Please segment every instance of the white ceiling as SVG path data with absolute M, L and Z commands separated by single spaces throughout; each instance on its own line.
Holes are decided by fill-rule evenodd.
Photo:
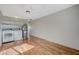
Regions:
M 47 15 L 54 13 L 59 11 L 70 7 L 74 5 L 70 4 L 27 4 L 29 5 L 25 4 L 0 4 L 0 9 L 2 12 L 4 16 L 6 16 L 15 17 L 16 15 L 16 17 L 26 19 L 26 15 L 27 16 L 25 11 L 27 10 L 31 10 L 31 18 L 34 20 Z

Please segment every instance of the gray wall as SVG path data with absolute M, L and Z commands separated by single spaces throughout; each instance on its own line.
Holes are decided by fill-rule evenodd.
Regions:
M 2 45 L 1 34 L 1 23 L 0 26 L 0 47 Z M 1 21 L 3 16 L 1 10 L 0 12 L 0 19 Z
M 70 48 L 78 49 L 79 51 L 79 5 L 76 5 L 74 6 L 61 11 L 47 16 L 33 21 L 32 22 L 31 26 L 32 25 L 31 35 L 45 39 L 56 43 L 61 44 L 65 46 L 72 47 Z

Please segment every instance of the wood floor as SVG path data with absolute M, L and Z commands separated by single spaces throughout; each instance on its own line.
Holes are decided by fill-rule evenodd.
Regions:
M 79 55 L 79 51 L 71 48 L 65 47 L 61 45 L 51 42 L 47 41 L 46 40 L 35 37 L 31 36 L 31 40 L 28 42 L 27 40 L 23 41 L 18 41 L 10 43 L 4 44 L 3 43 L 3 47 L 0 48 L 0 51 L 13 47 L 17 45 L 19 45 L 25 43 L 35 46 L 35 47 L 21 54 L 22 55 Z

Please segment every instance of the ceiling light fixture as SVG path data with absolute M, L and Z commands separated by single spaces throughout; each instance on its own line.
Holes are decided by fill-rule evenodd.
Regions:
M 26 14 L 27 17 L 27 21 L 30 22 L 31 22 L 32 18 L 31 20 L 31 15 L 29 10 L 27 10 L 26 12 L 27 16 Z
M 26 18 L 28 22 L 31 22 L 32 18 L 31 15 L 32 17 L 32 5 L 28 5 L 28 7 L 26 11 Z

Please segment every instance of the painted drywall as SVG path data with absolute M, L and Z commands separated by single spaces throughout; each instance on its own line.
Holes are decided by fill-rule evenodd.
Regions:
M 27 19 L 18 18 L 16 17 L 4 16 L 0 10 L 0 23 L 13 24 L 20 26 L 24 24 L 25 23 L 27 23 Z
M 0 27 L 0 47 L 2 45 L 1 34 L 1 24 Z
M 41 18 L 38 20 L 36 20 L 32 21 L 31 25 L 32 29 L 31 31 L 31 35 L 45 39 L 56 43 L 61 44 L 65 46 L 72 47 L 70 48 L 78 49 L 79 51 L 79 5 L 75 5 L 75 6 L 69 8 L 62 11 L 58 12 L 54 14 L 49 15 L 45 17 Z
M 1 27 L 1 23 L 0 26 L 0 46 L 2 46 L 2 41 L 1 38 L 2 40 L 1 34 L 1 30 L 2 32 Z M 1 10 L 0 12 L 0 21 L 2 16 L 3 16 Z
M 0 9 L 2 12 L 4 16 L 16 17 L 26 19 L 27 17 L 26 10 L 30 10 L 31 11 L 30 14 L 31 17 L 29 17 L 33 19 L 31 20 L 34 20 L 47 15 L 53 13 L 57 12 L 64 9 L 68 8 L 74 5 L 75 4 L 62 4 L 64 5 L 60 4 L 0 4 Z

